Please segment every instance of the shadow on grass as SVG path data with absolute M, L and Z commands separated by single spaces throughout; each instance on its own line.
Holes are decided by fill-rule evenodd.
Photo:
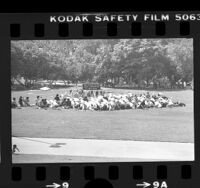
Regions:
M 31 139 L 21 137 L 17 137 L 18 139 L 29 140 L 30 141 L 42 143 L 50 145 L 49 147 L 56 148 L 58 148 L 62 146 L 62 145 L 66 145 L 66 143 L 52 143 L 54 144 L 51 143 L 42 141 Z M 15 137 L 16 137 L 16 136 L 15 135 Z

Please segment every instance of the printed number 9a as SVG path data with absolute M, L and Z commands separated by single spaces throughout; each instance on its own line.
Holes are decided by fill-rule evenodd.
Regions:
M 64 182 L 62 185 L 63 188 L 68 188 L 69 187 L 69 183 L 68 182 Z
M 155 186 L 152 188 L 167 188 L 168 187 L 166 182 L 164 180 L 161 184 L 160 186 L 160 183 L 158 181 L 154 181 L 156 182 L 153 182 L 153 186 Z

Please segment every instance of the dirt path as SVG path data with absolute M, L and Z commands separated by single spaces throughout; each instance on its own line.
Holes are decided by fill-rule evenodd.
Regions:
M 137 159 L 155 161 L 155 160 L 162 161 L 168 160 L 181 161 L 189 161 L 194 160 L 194 144 L 189 143 L 155 142 L 133 141 L 111 140 L 106 140 L 84 139 L 71 139 L 39 138 L 17 137 L 13 137 L 12 140 L 13 144 L 17 144 L 17 145 L 20 150 L 18 158 L 20 157 L 20 154 L 30 154 L 30 159 L 31 156 L 36 154 L 43 155 L 71 156 L 80 157 L 80 156 L 87 157 L 94 157 L 105 158 L 113 158 L 114 162 L 116 157 L 119 161 L 119 157 L 123 162 L 123 158 L 127 161 L 130 157 L 130 161 L 135 158 Z

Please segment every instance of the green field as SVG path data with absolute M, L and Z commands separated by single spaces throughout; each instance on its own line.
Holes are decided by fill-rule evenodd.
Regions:
M 163 91 L 162 93 L 169 97 L 173 97 L 173 101 L 179 101 L 185 103 L 186 107 L 155 109 L 142 110 L 138 109 L 114 111 L 79 111 L 71 109 L 54 110 L 52 109 L 37 109 L 34 107 L 28 107 L 20 109 L 12 109 L 12 136 L 23 137 L 38 137 L 61 138 L 82 138 L 105 139 L 116 139 L 144 141 L 158 141 L 181 142 L 194 142 L 193 101 L 193 90 L 184 90 L 182 91 Z M 65 93 L 68 89 L 56 89 L 58 90 L 42 91 L 38 90 L 20 91 L 12 91 L 12 97 L 18 98 L 20 95 L 24 97 L 29 96 L 32 104 L 38 95 L 39 95 L 45 98 L 52 99 L 57 93 L 60 94 Z M 143 90 L 107 89 L 106 90 L 116 93 L 126 93 L 131 92 L 136 94 L 146 92 Z

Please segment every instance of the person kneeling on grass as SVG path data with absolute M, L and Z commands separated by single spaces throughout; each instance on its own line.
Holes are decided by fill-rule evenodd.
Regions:
M 68 108 L 72 108 L 72 104 L 70 99 L 68 98 L 67 97 L 66 104 L 67 109 Z
M 18 104 L 19 102 L 20 107 L 24 107 L 24 100 L 22 96 L 20 96 L 19 99 Z
M 31 106 L 30 103 L 29 97 L 26 97 L 25 101 L 24 99 L 25 106 Z
M 53 99 L 56 100 L 57 103 L 60 103 L 60 98 L 58 94 L 55 95 L 57 96 Z
M 47 104 L 47 99 L 42 99 L 40 103 L 40 107 L 46 110 L 49 106 L 48 102 Z
M 61 107 L 66 108 L 66 98 L 63 98 L 63 99 L 60 104 Z
M 16 98 L 13 98 L 11 102 L 11 108 L 19 108 L 20 110 L 20 108 L 17 103 L 16 100 Z
M 40 103 L 41 99 L 40 101 L 40 96 L 37 96 L 36 100 L 35 101 L 35 105 L 38 107 L 40 107 Z
M 64 108 L 64 109 L 68 109 L 71 108 L 71 102 L 69 98 L 64 98 L 61 103 L 60 106 Z

